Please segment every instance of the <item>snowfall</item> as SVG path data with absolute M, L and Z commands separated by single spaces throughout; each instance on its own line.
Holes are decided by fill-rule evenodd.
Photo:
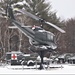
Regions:
M 15 66 L 7 65 L 3 66 L 5 65 L 1 66 L 0 67 L 0 74 L 22 74 L 20 75 L 25 74 L 31 74 L 29 75 L 34 74 L 75 74 L 75 65 L 73 64 L 50 64 L 48 68 L 45 68 L 41 70 L 40 70 L 36 68 L 40 65 L 36 66 L 36 65 L 28 67 L 29 66 Z

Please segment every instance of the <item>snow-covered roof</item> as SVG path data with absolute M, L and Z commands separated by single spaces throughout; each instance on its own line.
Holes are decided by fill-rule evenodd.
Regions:
M 17 53 L 15 54 L 20 53 L 22 54 L 22 52 L 18 51 L 11 51 L 13 52 L 9 52 L 5 53 L 8 54 Z

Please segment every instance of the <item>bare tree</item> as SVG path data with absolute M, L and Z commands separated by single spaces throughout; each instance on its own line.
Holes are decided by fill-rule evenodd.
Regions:
M 66 41 L 67 51 L 70 52 L 75 52 L 74 48 L 75 50 L 75 19 L 71 18 L 73 19 L 69 19 L 66 23 Z

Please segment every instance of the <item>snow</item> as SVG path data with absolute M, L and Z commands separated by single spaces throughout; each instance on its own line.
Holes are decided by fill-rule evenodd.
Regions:
M 61 68 L 49 68 L 49 69 L 38 70 L 38 69 L 35 69 L 33 68 L 33 69 L 29 69 L 26 67 L 24 69 L 22 68 L 23 66 L 2 66 L 0 67 L 0 74 L 75 74 L 75 65 L 71 65 L 71 64 L 59 64 L 59 65 L 55 65 L 54 63 L 53 65 L 50 66 L 61 66 Z M 32 67 L 31 67 L 32 68 Z M 26 68 L 26 69 L 25 69 Z

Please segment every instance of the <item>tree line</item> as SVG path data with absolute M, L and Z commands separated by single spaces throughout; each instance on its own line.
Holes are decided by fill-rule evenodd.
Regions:
M 66 31 L 66 32 L 67 33 L 63 34 L 59 32 L 53 28 L 45 25 L 44 28 L 49 31 L 53 32 L 56 36 L 56 41 L 58 48 L 55 50 L 58 51 L 60 53 L 67 53 L 65 52 L 71 53 L 75 52 L 74 48 L 75 50 L 75 18 L 72 18 L 65 21 L 66 20 L 61 20 L 61 18 L 59 17 L 57 17 L 56 13 L 58 12 L 54 11 L 51 11 L 52 7 L 50 3 L 46 3 L 45 0 L 11 0 L 11 5 L 12 4 L 15 9 L 16 7 L 20 9 L 24 8 L 28 11 L 35 15 L 44 19 L 52 23 L 57 25 Z M 27 37 L 23 34 L 17 29 L 10 29 L 9 26 L 12 26 L 11 22 L 9 21 L 10 20 L 3 17 L 0 14 L 0 57 L 4 55 L 6 52 L 11 51 L 17 51 L 19 50 L 23 52 L 24 53 L 30 53 L 32 52 L 28 50 L 28 48 L 30 45 Z M 37 22 L 33 20 L 25 15 L 21 14 L 22 15 L 17 15 L 15 11 L 14 14 L 16 15 L 16 19 L 20 22 L 25 25 L 29 25 L 33 26 L 34 25 L 39 25 L 37 26 L 41 25 Z M 6 10 L 7 3 L 9 3 L 10 1 L 10 0 L 9 1 L 7 0 L 1 0 L 0 3 L 0 10 Z M 23 5 L 22 3 L 23 1 Z

